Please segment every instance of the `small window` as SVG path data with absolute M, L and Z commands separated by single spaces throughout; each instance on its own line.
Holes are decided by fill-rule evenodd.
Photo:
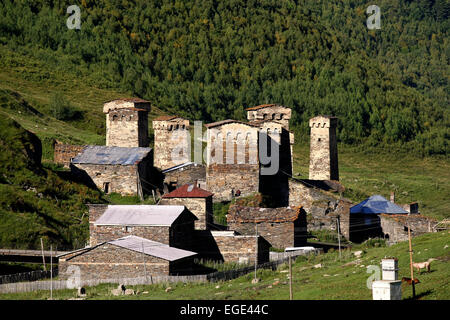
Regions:
M 127 226 L 125 228 L 125 232 L 129 233 L 133 231 L 133 227 Z
M 109 193 L 110 189 L 110 184 L 109 182 L 105 182 L 103 185 L 104 193 L 107 194 Z
M 321 138 L 318 138 L 319 143 L 321 140 Z

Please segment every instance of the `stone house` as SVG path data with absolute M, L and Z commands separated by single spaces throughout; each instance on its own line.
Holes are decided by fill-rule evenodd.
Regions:
M 176 116 L 161 116 L 154 119 L 152 123 L 154 132 L 154 144 L 155 156 L 153 166 L 161 170 L 164 170 L 190 161 L 191 156 L 190 149 L 190 136 L 189 129 L 190 127 L 189 120 Z
M 71 169 L 73 173 L 88 184 L 95 186 L 107 194 L 113 192 L 123 195 L 139 195 L 148 194 L 153 188 L 151 181 L 152 177 L 151 173 L 152 167 L 152 149 L 148 148 L 131 148 L 104 146 L 88 146 L 78 155 L 72 159 Z
M 270 245 L 261 235 L 240 235 L 234 231 L 223 231 L 201 230 L 195 230 L 196 237 L 195 246 L 191 249 L 198 253 L 198 258 L 205 260 L 224 262 L 231 262 L 247 264 L 253 264 L 255 261 L 259 264 L 269 262 Z
M 189 251 L 171 247 L 165 244 L 139 237 L 130 235 L 125 237 L 99 243 L 93 246 L 72 252 L 59 256 L 59 278 L 65 280 L 72 276 L 74 267 L 78 268 L 79 273 L 81 280 L 102 279 L 113 279 L 132 278 L 148 276 L 169 275 L 179 275 L 192 274 L 194 264 L 193 260 L 197 253 Z
M 187 184 L 167 194 L 163 195 L 159 203 L 161 205 L 180 205 L 184 206 L 194 214 L 199 219 L 195 221 L 195 229 L 200 230 L 208 230 L 213 224 L 213 200 L 212 202 L 213 195 L 212 193 L 202 189 L 193 184 Z
M 417 214 L 397 214 L 393 215 L 389 214 L 380 214 L 379 216 L 382 232 L 382 236 L 390 243 L 395 243 L 401 241 L 408 241 L 408 225 L 411 229 L 411 236 L 414 237 L 425 233 L 434 232 L 434 226 L 438 223 L 434 219 Z
M 123 98 L 104 103 L 103 111 L 106 115 L 106 146 L 129 147 L 148 147 L 149 143 L 148 128 L 148 114 L 151 109 L 151 105 L 149 101 L 137 98 Z
M 293 208 L 288 207 L 282 208 L 270 208 L 248 207 L 237 205 L 231 205 L 227 217 L 227 224 L 230 230 L 233 230 L 243 235 L 255 235 L 256 233 L 268 241 L 272 247 L 282 249 L 289 247 L 304 246 L 307 241 L 307 233 L 306 212 L 301 207 Z
M 167 205 L 168 206 L 156 205 L 89 205 L 90 213 L 90 246 L 109 241 L 125 236 L 132 235 L 159 242 L 174 247 L 189 250 L 192 245 L 194 228 L 194 224 L 197 219 L 190 211 L 183 206 Z
M 205 165 L 192 162 L 187 162 L 161 171 L 164 176 L 164 188 L 165 192 L 170 192 L 183 185 L 188 184 L 195 184 L 202 189 L 206 188 L 206 169 Z
M 259 189 L 259 169 L 258 146 L 258 126 L 251 124 L 235 120 L 225 120 L 205 125 L 207 129 L 207 146 L 206 189 L 215 194 L 214 201 L 225 201 L 230 200 L 237 193 L 244 196 L 253 193 Z
M 374 195 L 355 205 L 350 208 L 350 219 L 349 223 L 350 233 L 350 241 L 355 242 L 361 242 L 369 238 L 382 237 L 384 231 L 381 223 L 380 214 L 384 214 L 393 216 L 409 214 L 409 213 L 399 206 L 387 200 L 380 195 Z

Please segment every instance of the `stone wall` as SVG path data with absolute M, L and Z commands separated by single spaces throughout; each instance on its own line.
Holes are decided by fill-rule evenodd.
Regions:
M 263 120 L 274 120 L 281 123 L 286 130 L 289 130 L 289 121 L 291 117 L 291 109 L 280 105 L 271 104 L 264 107 L 259 106 L 252 108 L 247 109 L 247 118 L 250 122 L 254 121 Z
M 190 250 L 193 241 L 194 223 L 187 215 L 182 215 L 173 223 L 171 227 L 167 226 L 136 226 L 116 225 L 112 226 L 91 224 L 90 233 L 90 245 L 92 246 L 104 242 L 113 240 L 127 236 L 132 235 L 140 237 L 162 243 L 178 248 L 183 249 Z
M 159 204 L 164 205 L 183 205 L 189 210 L 199 219 L 195 221 L 195 229 L 200 230 L 206 230 L 210 227 L 213 222 L 213 215 L 212 196 L 207 198 L 162 198 Z
M 217 164 L 208 166 L 206 171 L 207 181 L 207 190 L 214 193 L 214 202 L 231 200 L 232 196 L 232 192 L 240 191 L 242 196 L 246 196 L 259 191 L 259 166 L 257 165 L 246 164 L 232 165 L 221 165 Z
M 258 147 L 258 127 L 238 122 L 228 122 L 212 127 L 207 127 L 207 152 L 206 189 L 214 194 L 214 201 L 225 201 L 231 199 L 232 191 L 240 190 L 241 195 L 245 196 L 259 191 L 259 170 Z
M 194 251 L 198 253 L 201 258 L 208 260 L 214 260 L 226 262 L 233 262 L 253 264 L 257 255 L 257 264 L 264 263 L 269 261 L 269 251 L 270 245 L 263 237 L 251 235 L 250 236 L 242 235 L 237 235 L 232 231 L 196 231 L 196 246 Z
M 131 147 L 148 147 L 149 143 L 148 130 L 148 111 L 140 111 L 140 109 L 132 108 L 127 109 L 120 109 L 110 110 L 106 115 L 106 146 Z
M 150 173 L 151 165 L 151 156 L 144 158 L 138 165 L 122 165 L 88 164 L 71 164 L 71 168 L 74 174 L 89 184 L 96 187 L 106 193 L 118 193 L 122 195 L 141 195 L 142 193 L 149 194 L 151 185 L 146 182 L 148 181 L 153 181 Z M 138 171 L 139 173 L 139 180 L 138 177 Z
M 162 170 L 170 168 L 190 161 L 191 155 L 190 148 L 189 120 L 177 117 L 169 120 L 153 120 L 154 140 L 154 149 L 155 153 L 154 162 L 154 166 Z
M 389 242 L 394 243 L 401 241 L 408 241 L 408 224 L 411 228 L 411 235 L 414 237 L 425 233 L 432 232 L 434 224 L 437 224 L 437 221 L 427 217 L 416 214 L 410 215 L 394 215 L 383 214 L 379 215 L 382 231 L 384 236 Z
M 54 144 L 54 161 L 55 163 L 64 165 L 64 167 L 70 167 L 71 160 L 77 156 L 85 147 L 86 146 L 76 145 L 72 145 L 59 143 L 55 143 L 57 144 Z
M 170 227 L 166 226 L 108 226 L 102 225 L 96 226 L 92 225 L 90 236 L 90 245 L 93 246 L 103 242 L 111 241 L 120 238 L 127 236 L 132 235 L 170 245 Z
M 326 191 L 310 184 L 306 181 L 290 179 L 289 182 L 289 207 L 303 206 L 301 208 L 307 212 L 307 226 L 309 231 L 325 229 L 330 230 L 336 230 L 336 221 L 338 216 L 340 216 L 341 224 L 341 234 L 347 237 L 349 234 L 349 209 L 352 204 L 348 199 L 339 199 L 339 196 L 335 193 L 331 191 Z
M 75 266 L 80 268 L 81 274 L 81 280 L 96 279 L 119 278 L 132 278 L 140 276 L 161 275 L 189 274 L 192 270 L 192 258 L 188 258 L 172 263 L 166 260 L 148 255 L 142 255 L 142 253 L 109 244 L 103 244 L 98 247 L 81 254 L 70 259 L 65 257 L 59 260 L 59 278 L 63 280 L 67 279 L 74 274 L 67 269 L 71 266 Z
M 318 117 L 312 118 L 309 123 L 311 129 L 310 140 L 310 156 L 309 179 L 314 180 L 339 180 L 338 159 L 336 134 L 337 118 L 333 117 L 319 116 Z

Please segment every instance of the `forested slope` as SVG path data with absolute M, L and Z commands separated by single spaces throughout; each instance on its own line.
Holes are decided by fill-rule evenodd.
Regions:
M 306 136 L 308 118 L 317 114 L 334 114 L 340 118 L 339 141 L 349 144 L 364 143 L 375 145 L 399 144 L 422 155 L 447 154 L 449 133 L 448 79 L 449 69 L 448 22 L 449 2 L 444 0 L 427 1 L 381 0 L 376 3 L 381 9 L 381 30 L 367 30 L 367 4 L 356 1 L 318 0 L 280 1 L 271 0 L 255 1 L 197 1 L 167 0 L 103 1 L 83 0 L 78 4 L 81 9 L 81 30 L 69 30 L 66 25 L 68 7 L 74 1 L 4 1 L 0 4 L 0 43 L 26 56 L 36 57 L 60 72 L 77 74 L 96 87 L 119 89 L 149 100 L 166 111 L 206 121 L 245 117 L 244 108 L 262 103 L 277 102 L 293 108 L 293 124 L 301 138 Z

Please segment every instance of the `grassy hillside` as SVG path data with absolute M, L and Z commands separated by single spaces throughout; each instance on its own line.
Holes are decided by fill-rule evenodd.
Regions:
M 390 247 L 367 248 L 361 247 L 364 252 L 360 259 L 356 259 L 351 251 L 343 251 L 341 261 L 337 252 L 329 253 L 309 258 L 301 257 L 293 264 L 293 298 L 305 300 L 372 300 L 372 291 L 367 288 L 367 279 L 374 274 L 366 271 L 369 265 L 379 266 L 382 258 L 392 256 L 399 258 L 399 277 L 410 277 L 408 243 L 404 242 Z M 229 281 L 216 283 L 194 284 L 171 284 L 126 286 L 140 291 L 140 295 L 116 297 L 111 295 L 111 290 L 118 286 L 114 284 L 106 284 L 91 288 L 87 288 L 87 299 L 112 299 L 149 300 L 183 299 L 188 300 L 207 299 L 232 300 L 236 299 L 253 300 L 264 300 L 289 299 L 288 265 L 280 265 L 277 271 L 265 270 L 259 270 L 257 275 L 262 281 L 256 284 L 250 283 L 255 274 L 251 274 Z M 416 285 L 417 300 L 450 300 L 450 272 L 449 263 L 450 259 L 449 236 L 448 231 L 424 235 L 413 239 L 414 257 L 415 262 L 425 261 L 432 257 L 438 260 L 431 262 L 431 271 L 414 275 L 422 282 Z M 31 293 L 9 294 L 0 295 L 0 299 L 47 299 L 50 293 L 46 291 L 40 291 Z M 54 299 L 67 299 L 76 297 L 76 290 L 62 290 L 53 292 Z M 410 299 L 412 295 L 412 288 L 403 282 L 402 287 L 402 299 Z M 164 291 L 169 285 L 172 289 L 169 293 Z M 322 264 L 322 268 L 313 268 L 318 263 Z
M 33 134 L 23 128 L 16 121 L 2 116 L 0 120 L 0 146 L 2 151 L 0 155 L 0 247 L 5 248 L 39 248 L 40 239 L 42 238 L 47 246 L 50 243 L 61 248 L 84 247 L 88 232 L 88 220 L 85 214 L 85 203 L 103 202 L 100 193 L 73 181 L 67 172 L 57 172 L 41 164 L 41 144 L 39 139 Z

